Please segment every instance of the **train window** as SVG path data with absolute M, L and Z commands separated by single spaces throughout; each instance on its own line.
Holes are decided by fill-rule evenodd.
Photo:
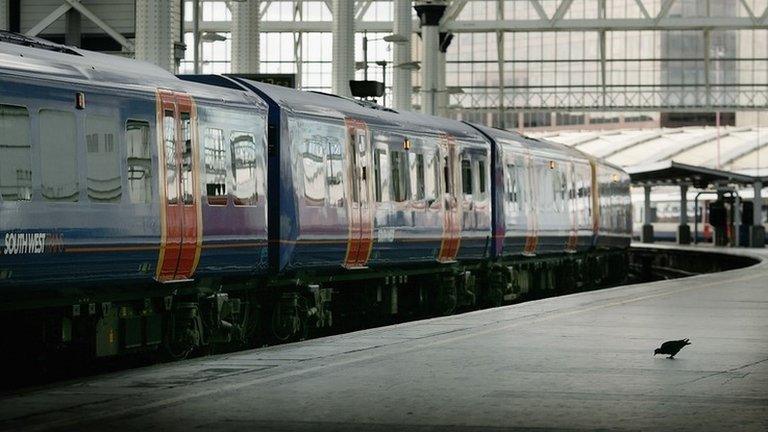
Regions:
M 31 201 L 31 182 L 32 178 L 31 165 L 30 121 L 28 110 L 23 107 L 0 105 L 0 145 L 0 193 L 4 201 Z
M 416 195 L 415 199 L 420 200 L 424 200 L 426 195 L 425 188 L 425 170 L 424 155 L 419 153 L 415 155 L 416 171 Z
M 93 115 L 86 118 L 86 136 L 87 190 L 89 200 L 97 202 L 120 202 L 122 195 L 122 179 L 120 165 L 120 156 L 115 141 L 116 131 L 115 119 L 111 117 Z
M 132 203 L 150 203 L 152 198 L 152 181 L 151 168 L 152 170 L 150 147 L 150 125 L 147 121 L 128 120 L 126 124 L 126 131 L 128 192 L 130 199 Z
M 481 197 L 485 199 L 486 191 L 486 177 L 485 160 L 478 160 L 477 164 L 478 170 L 478 191 Z
M 390 155 L 391 171 L 391 175 L 390 175 L 392 187 L 391 192 L 393 201 L 402 202 L 407 200 L 409 195 L 408 190 L 408 184 L 407 173 L 408 173 L 406 156 L 403 151 L 391 151 Z
M 326 171 L 326 175 L 328 187 L 328 195 L 331 206 L 341 206 L 344 195 L 343 176 L 343 165 L 342 144 L 343 134 L 341 138 L 332 136 L 326 138 L 327 144 Z
M 461 162 L 462 184 L 462 190 L 465 195 L 472 195 L 473 193 L 472 167 L 470 160 L 464 158 Z
M 233 184 L 232 193 L 235 205 L 256 205 L 258 201 L 257 184 L 257 150 L 254 135 L 244 132 L 239 132 L 235 131 L 230 135 L 231 155 L 231 167 L 233 178 Z
M 39 113 L 40 146 L 42 194 L 47 201 L 75 202 L 79 201 L 79 183 L 78 178 L 76 121 L 74 113 L 49 109 L 42 109 Z
M 304 177 L 304 192 L 307 205 L 323 206 L 325 201 L 325 186 L 326 182 L 325 175 L 324 163 L 327 146 L 322 136 L 318 135 L 314 135 L 304 139 L 301 149 L 301 154 Z
M 175 134 L 176 128 L 174 112 L 171 110 L 165 110 L 164 115 L 163 126 L 164 160 L 166 175 L 166 199 L 169 204 L 176 204 L 178 200 L 177 173 L 178 169 L 176 151 L 176 139 Z
M 223 129 L 207 128 L 205 135 L 205 179 L 207 200 L 210 205 L 227 205 L 227 176 L 226 147 Z
M 192 151 L 192 125 L 190 112 L 181 112 L 180 117 L 182 145 L 181 178 L 182 200 L 185 205 L 193 204 L 195 200 L 194 186 L 192 173 L 194 161 Z

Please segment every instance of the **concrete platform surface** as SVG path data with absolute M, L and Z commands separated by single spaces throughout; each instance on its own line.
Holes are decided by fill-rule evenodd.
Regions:
M 621 287 L 542 300 L 466 314 L 392 326 L 292 344 L 148 367 L 0 395 L 0 430 L 90 430 L 185 431 L 197 430 L 254 431 L 361 431 L 424 431 L 615 430 L 768 431 L 768 262 L 747 269 L 662 282 Z M 663 340 L 689 338 L 693 342 L 673 360 L 651 355 Z

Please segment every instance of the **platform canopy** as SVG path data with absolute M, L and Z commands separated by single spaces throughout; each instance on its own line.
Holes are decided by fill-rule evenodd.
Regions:
M 760 180 L 761 178 L 733 172 L 685 164 L 669 160 L 651 164 L 626 167 L 631 179 L 632 184 L 636 186 L 657 185 L 676 185 L 684 183 L 689 183 L 698 188 L 705 188 L 710 185 L 718 183 L 726 183 L 744 185 L 751 185 Z M 763 182 L 767 179 L 762 177 Z

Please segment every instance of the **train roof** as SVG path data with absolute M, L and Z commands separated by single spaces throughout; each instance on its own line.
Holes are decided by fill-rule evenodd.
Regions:
M 376 105 L 371 103 L 324 93 L 302 91 L 239 78 L 234 78 L 239 81 L 250 85 L 278 103 L 284 108 L 297 113 L 343 118 L 350 117 L 362 120 L 368 123 L 391 127 L 397 129 L 407 128 L 434 134 L 445 133 L 457 138 L 475 141 L 485 141 L 484 137 L 476 130 L 468 125 L 458 121 L 409 111 L 398 111 Z
M 167 71 L 152 64 L 115 55 L 105 54 L 53 43 L 46 40 L 4 31 L 0 31 L 0 69 L 4 74 L 15 75 L 25 78 L 34 76 L 45 79 L 85 83 L 96 86 L 106 86 L 154 93 L 157 88 L 189 93 L 198 98 L 202 97 L 220 101 L 237 102 L 266 106 L 263 101 L 244 91 L 211 86 L 184 81 Z

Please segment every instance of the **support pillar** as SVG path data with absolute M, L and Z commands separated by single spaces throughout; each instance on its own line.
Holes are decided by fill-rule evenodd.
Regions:
M 351 97 L 351 93 L 349 81 L 354 79 L 355 63 L 355 39 L 354 22 L 355 2 L 347 0 L 333 0 L 333 20 L 332 27 L 333 35 L 332 92 L 340 96 Z
M 408 42 L 403 42 L 395 43 L 393 49 L 394 71 L 393 86 L 393 107 L 397 110 L 412 110 L 412 72 L 409 68 L 401 66 L 411 63 L 411 44 L 410 39 L 412 35 L 412 27 L 411 0 L 394 0 L 394 34 L 404 36 L 408 38 Z
M 420 19 L 422 39 L 422 63 L 421 72 L 422 76 L 421 91 L 421 111 L 426 114 L 433 115 L 437 114 L 438 101 L 437 100 L 438 81 L 439 39 L 439 24 L 447 5 L 441 1 L 420 1 L 414 7 Z
M 734 205 L 733 209 L 734 219 L 732 235 L 732 246 L 737 247 L 742 246 L 740 237 L 742 221 L 741 210 L 742 201 L 737 194 L 734 198 Z
M 651 186 L 646 185 L 648 186 L 644 186 L 644 213 L 642 230 L 641 237 L 641 242 L 646 243 L 654 243 L 654 232 L 651 217 Z
M 179 27 L 174 23 L 172 11 L 176 2 L 172 0 L 136 0 L 136 31 L 135 54 L 136 59 L 154 64 L 171 72 L 175 72 L 173 29 Z
M 232 41 L 231 45 L 232 55 L 232 72 L 242 74 L 253 74 L 258 73 L 259 67 L 260 43 L 259 20 L 259 9 L 260 7 L 259 0 L 247 0 L 240 2 L 232 2 Z
M 65 15 L 65 45 L 81 47 L 82 38 L 81 23 L 81 16 L 80 12 L 73 8 L 70 8 Z
M 761 195 L 763 186 L 761 181 L 756 181 L 753 185 L 754 190 L 753 209 L 753 224 L 749 229 L 750 236 L 749 247 L 764 248 L 765 246 L 765 228 L 762 223 L 763 219 L 762 207 L 763 203 L 762 195 Z
M 688 224 L 687 203 L 687 197 L 688 185 L 684 184 L 680 186 L 680 213 L 679 224 L 677 232 L 677 243 L 681 245 L 687 245 L 691 243 L 691 231 Z
M 437 107 L 437 115 L 447 118 L 448 112 L 449 95 L 447 91 L 446 78 L 446 53 L 454 34 L 443 32 L 439 33 L 439 48 L 437 66 L 437 91 L 436 95 Z

